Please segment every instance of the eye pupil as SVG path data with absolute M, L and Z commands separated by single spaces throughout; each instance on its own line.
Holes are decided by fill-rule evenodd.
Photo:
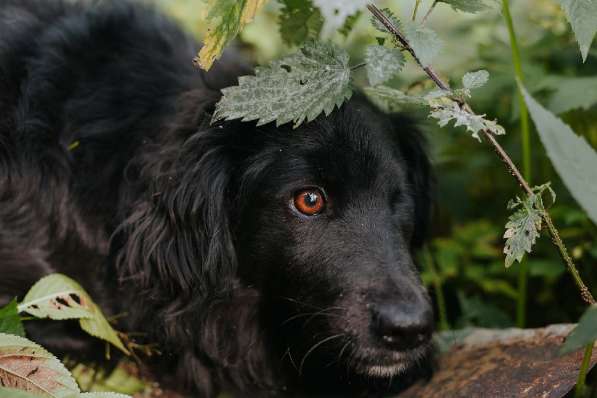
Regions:
M 314 207 L 317 205 L 318 199 L 318 195 L 312 192 L 310 192 L 305 194 L 304 199 L 305 204 L 309 207 Z
M 296 193 L 294 197 L 294 208 L 305 215 L 312 216 L 319 214 L 325 206 L 325 201 L 323 195 L 320 190 L 316 189 L 306 189 Z

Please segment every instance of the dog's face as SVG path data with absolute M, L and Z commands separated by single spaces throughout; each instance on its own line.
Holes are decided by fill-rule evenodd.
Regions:
M 271 317 L 271 333 L 287 365 L 303 378 L 331 377 L 389 380 L 410 370 L 429 354 L 433 320 L 429 298 L 419 279 L 413 259 L 413 249 L 419 242 L 428 217 L 429 195 L 428 163 L 417 134 L 410 125 L 399 121 L 391 122 L 362 103 L 352 103 L 331 116 L 294 131 L 256 131 L 259 150 L 246 160 L 243 169 L 251 174 L 259 172 L 258 182 L 240 183 L 245 200 L 238 230 L 239 272 L 244 283 L 257 288 L 266 299 L 265 317 Z

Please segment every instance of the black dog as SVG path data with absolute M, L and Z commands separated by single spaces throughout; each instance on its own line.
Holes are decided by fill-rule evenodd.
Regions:
M 237 122 L 209 124 L 221 88 L 236 84 L 237 76 L 249 73 L 233 55 L 227 55 L 209 74 L 194 69 L 191 62 L 198 46 L 167 19 L 144 7 L 104 2 L 71 3 L 54 0 L 0 0 L 0 302 L 22 294 L 46 273 L 63 272 L 78 280 L 109 314 L 122 314 L 120 329 L 143 333 L 142 341 L 159 344 L 162 355 L 152 359 L 160 377 L 199 397 L 212 397 L 224 387 L 244 397 L 298 392 L 370 396 L 405 387 L 428 363 L 433 320 L 429 299 L 418 278 L 412 255 L 423 239 L 430 209 L 429 164 L 419 135 L 407 121 L 382 115 L 361 98 L 354 99 L 328 117 L 321 117 L 297 130 Z M 63 322 L 37 322 L 30 324 L 29 336 L 57 353 L 91 353 L 90 340 Z

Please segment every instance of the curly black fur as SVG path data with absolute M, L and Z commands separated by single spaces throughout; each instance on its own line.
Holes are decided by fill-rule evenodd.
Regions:
M 210 115 L 223 87 L 234 85 L 239 75 L 248 73 L 241 60 L 229 53 L 208 74 L 194 69 L 190 62 L 198 46 L 166 18 L 148 8 L 119 1 L 1 0 L 0 9 L 0 303 L 21 295 L 39 278 L 51 272 L 63 272 L 79 280 L 109 314 L 125 314 L 119 327 L 130 332 L 143 332 L 143 342 L 158 343 L 163 355 L 148 360 L 164 382 L 200 397 L 212 397 L 225 388 L 246 396 L 289 394 L 295 392 L 368 396 L 401 388 L 426 369 L 432 323 L 429 301 L 417 275 L 411 253 L 422 243 L 430 212 L 430 169 L 420 136 L 406 120 L 382 115 L 361 98 L 354 99 L 335 112 L 293 131 L 290 127 L 233 122 L 210 125 Z M 30 336 L 56 352 L 92 356 L 94 343 L 69 323 L 36 322 L 27 329 Z M 320 187 L 328 203 L 323 213 L 313 217 L 302 216 L 293 206 L 293 195 L 305 187 Z

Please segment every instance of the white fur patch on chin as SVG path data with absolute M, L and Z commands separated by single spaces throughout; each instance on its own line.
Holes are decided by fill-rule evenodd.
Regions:
M 382 378 L 387 378 L 392 377 L 404 372 L 408 367 L 404 364 L 397 364 L 395 365 L 385 366 L 377 365 L 371 366 L 364 369 L 365 372 L 368 376 Z

